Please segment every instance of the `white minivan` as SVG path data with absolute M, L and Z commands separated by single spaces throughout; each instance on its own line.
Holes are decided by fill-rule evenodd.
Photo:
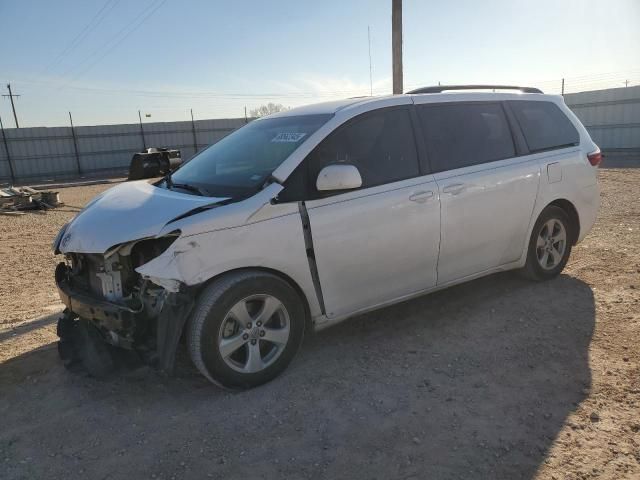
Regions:
M 534 280 L 555 278 L 566 265 L 572 246 L 583 239 L 595 223 L 599 202 L 596 168 L 601 160 L 600 151 L 560 96 L 545 95 L 533 87 L 475 86 L 426 87 L 403 95 L 355 98 L 297 108 L 252 121 L 198 154 L 173 173 L 160 180 L 121 183 L 95 198 L 59 233 L 52 248 L 66 257 L 55 272 L 59 295 L 67 307 L 58 325 L 59 351 L 66 364 L 83 363 L 90 372 L 98 376 L 111 369 L 114 346 L 130 350 L 164 370 L 172 370 L 178 341 L 184 337 L 194 365 L 213 383 L 234 388 L 249 388 L 273 379 L 288 366 L 306 334 L 355 315 L 499 271 L 518 269 Z M 477 91 L 498 88 L 502 93 Z

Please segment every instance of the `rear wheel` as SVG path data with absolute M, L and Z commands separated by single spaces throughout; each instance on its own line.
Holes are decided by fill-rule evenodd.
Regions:
M 571 223 L 565 211 L 555 206 L 548 206 L 541 213 L 532 231 L 527 256 L 527 261 L 523 271 L 527 277 L 536 280 L 545 280 L 553 278 L 560 274 L 565 267 L 571 253 L 573 233 L 571 229 Z
M 215 281 L 202 291 L 189 325 L 188 340 L 191 357 L 197 368 L 214 383 L 231 388 L 249 388 L 269 381 L 281 373 L 288 365 L 299 348 L 304 334 L 305 310 L 298 294 L 287 282 L 274 275 L 261 272 L 241 272 L 229 274 Z

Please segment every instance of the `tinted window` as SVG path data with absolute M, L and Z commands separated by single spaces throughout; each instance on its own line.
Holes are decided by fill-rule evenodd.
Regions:
M 398 181 L 419 175 L 418 160 L 410 116 L 407 109 L 383 109 L 357 117 L 338 129 L 317 146 L 307 159 L 309 179 L 312 183 L 314 191 L 318 173 L 323 167 L 332 164 L 347 163 L 357 166 L 363 179 L 363 188 Z
M 562 112 L 558 106 L 551 102 L 527 101 L 510 101 L 509 103 L 519 123 L 530 151 L 533 152 L 565 147 L 579 144 L 579 134 L 571 122 Z
M 510 129 L 501 105 L 494 103 L 459 103 L 457 104 L 436 104 L 419 106 L 418 110 L 424 133 L 430 161 L 434 171 L 443 171 L 507 158 L 516 156 Z

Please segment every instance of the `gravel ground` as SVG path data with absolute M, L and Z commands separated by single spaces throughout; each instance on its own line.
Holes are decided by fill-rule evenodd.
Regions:
M 601 170 L 602 210 L 593 232 L 577 247 L 563 276 L 546 283 L 528 283 L 512 273 L 499 274 L 353 319 L 308 339 L 297 359 L 283 375 L 264 387 L 241 393 L 223 392 L 200 377 L 180 350 L 177 376 L 166 379 L 147 367 L 102 381 L 66 372 L 56 357 L 54 323 L 60 308 L 51 278 L 55 260 L 48 249 L 53 235 L 85 202 L 108 186 L 79 187 L 60 190 L 65 209 L 20 217 L 0 217 L 0 419 L 0 478 L 316 478 L 421 479 L 476 478 L 535 479 L 640 478 L 640 250 L 640 170 Z

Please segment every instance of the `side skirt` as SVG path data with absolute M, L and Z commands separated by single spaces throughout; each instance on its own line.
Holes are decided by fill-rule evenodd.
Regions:
M 314 318 L 315 331 L 319 331 L 353 317 L 406 301 L 456 285 L 464 283 L 486 276 L 496 273 L 520 268 L 524 265 L 520 260 L 506 264 L 455 280 L 423 290 L 399 297 L 392 300 L 333 318 L 328 318 L 324 315 Z

